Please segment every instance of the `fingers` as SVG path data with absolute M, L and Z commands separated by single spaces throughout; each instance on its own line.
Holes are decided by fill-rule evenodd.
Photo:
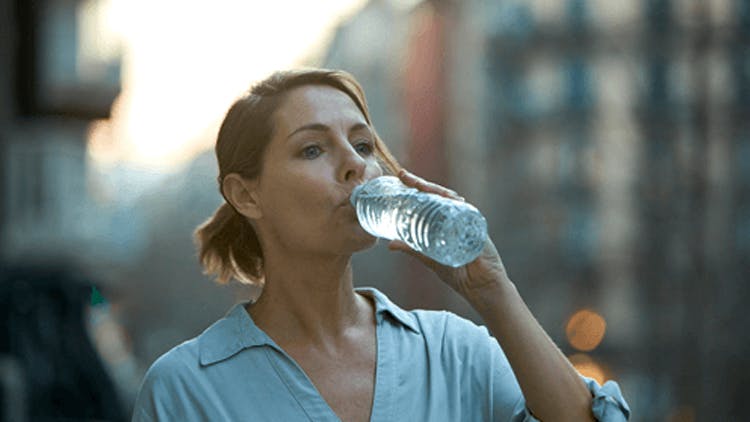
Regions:
M 412 249 L 408 247 L 408 246 L 405 242 L 395 239 L 397 240 L 391 240 L 388 244 L 388 248 L 391 250 L 399 250 L 406 251 Z
M 398 176 L 405 185 L 416 188 L 422 191 L 436 194 L 456 200 L 461 201 L 465 201 L 465 199 L 456 192 L 438 184 L 427 181 L 411 173 L 404 169 L 402 169 L 398 174 Z
M 394 251 L 399 251 L 405 253 L 414 257 L 418 259 L 428 266 L 435 266 L 440 265 L 435 261 L 420 253 L 410 247 L 409 245 L 402 241 L 398 240 L 391 240 L 388 245 L 388 249 Z
M 399 240 L 393 240 L 388 243 L 388 249 L 394 251 L 398 251 L 403 252 L 416 257 L 419 255 L 418 253 L 404 242 Z

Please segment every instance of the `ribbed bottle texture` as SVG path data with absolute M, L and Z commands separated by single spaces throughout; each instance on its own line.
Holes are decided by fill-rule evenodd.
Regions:
M 351 202 L 355 209 L 360 223 L 365 230 L 375 236 L 391 240 L 396 239 L 401 240 L 417 251 L 445 265 L 456 267 L 464 265 L 474 260 L 482 250 L 487 236 L 487 224 L 485 219 L 475 207 L 467 203 L 424 192 L 406 186 L 395 176 L 381 176 L 357 187 L 351 195 Z

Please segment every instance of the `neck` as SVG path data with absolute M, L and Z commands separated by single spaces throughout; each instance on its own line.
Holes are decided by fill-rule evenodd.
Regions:
M 263 329 L 278 343 L 299 342 L 325 342 L 341 338 L 353 328 L 371 320 L 368 300 L 354 292 L 350 256 L 327 259 L 301 259 L 264 262 L 265 285 L 259 299 L 248 309 L 256 324 Z

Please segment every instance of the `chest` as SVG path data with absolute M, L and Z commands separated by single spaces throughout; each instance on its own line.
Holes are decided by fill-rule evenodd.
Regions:
M 302 369 L 326 402 L 342 421 L 368 421 L 372 411 L 377 359 L 375 345 L 362 345 L 347 352 L 333 354 L 307 350 L 307 352 L 293 351 L 289 353 Z

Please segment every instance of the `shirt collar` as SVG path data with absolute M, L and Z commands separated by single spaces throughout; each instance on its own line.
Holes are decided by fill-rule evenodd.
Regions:
M 384 315 L 389 315 L 397 322 L 405 326 L 414 332 L 419 334 L 421 332 L 415 316 L 410 312 L 406 311 L 393 303 L 387 296 L 375 288 L 369 287 L 364 287 L 360 288 L 355 288 L 356 291 L 372 298 L 375 304 L 376 318 L 377 324 L 381 323 Z
M 245 348 L 265 345 L 274 346 L 273 342 L 252 320 L 245 308 L 248 302 L 242 302 L 234 305 L 224 317 L 207 328 L 198 338 L 200 358 L 201 365 L 209 365 L 227 359 Z
M 224 317 L 207 328 L 198 338 L 200 361 L 201 365 L 206 366 L 229 358 L 246 348 L 261 346 L 278 347 L 269 336 L 259 328 L 255 324 L 245 308 L 248 302 L 242 302 L 234 305 Z M 360 293 L 373 299 L 375 305 L 376 319 L 377 324 L 381 324 L 385 315 L 389 315 L 391 319 L 416 333 L 420 333 L 418 322 L 413 314 L 402 309 L 393 303 L 380 291 L 371 287 L 355 289 Z

